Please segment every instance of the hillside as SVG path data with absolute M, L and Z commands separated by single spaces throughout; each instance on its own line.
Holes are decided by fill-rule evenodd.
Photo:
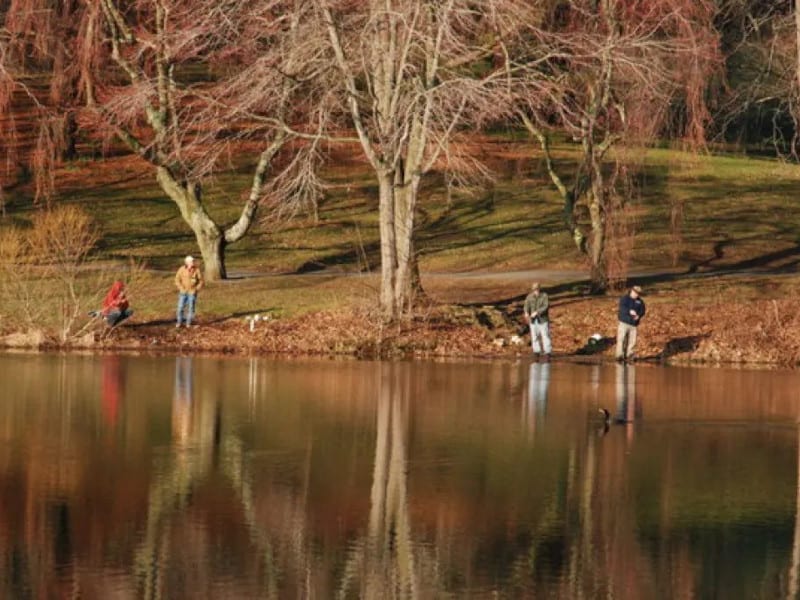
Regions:
M 650 357 L 666 356 L 792 363 L 799 355 L 789 339 L 772 348 L 776 331 L 785 333 L 796 318 L 797 259 L 800 254 L 800 217 L 794 209 L 794 191 L 800 184 L 800 168 L 777 161 L 741 156 L 713 156 L 652 149 L 637 167 L 638 194 L 631 203 L 629 272 L 646 287 L 650 312 L 642 333 Z M 614 298 L 584 298 L 584 261 L 563 229 L 560 202 L 546 177 L 535 145 L 505 137 L 488 137 L 472 143 L 490 167 L 495 180 L 470 189 L 455 187 L 448 192 L 441 177 L 424 182 L 418 244 L 423 283 L 428 296 L 417 322 L 434 330 L 444 321 L 454 341 L 438 344 L 447 337 L 441 331 L 419 347 L 433 354 L 506 354 L 520 349 L 500 348 L 497 338 L 509 339 L 531 276 L 539 277 L 554 299 L 556 351 L 569 355 L 580 349 L 591 332 L 614 333 Z M 261 223 L 244 242 L 230 247 L 228 257 L 232 279 L 209 286 L 199 305 L 201 322 L 215 325 L 214 335 L 191 343 L 199 348 L 281 351 L 279 330 L 298 339 L 285 343 L 296 351 L 384 353 L 388 332 L 364 334 L 360 342 L 352 323 L 361 319 L 373 332 L 377 294 L 378 247 L 375 190 L 367 169 L 352 157 L 336 156 L 326 174 L 327 191 L 316 210 L 282 223 L 263 213 Z M 79 204 L 90 211 L 101 231 L 97 258 L 120 264 L 133 260 L 146 265 L 147 275 L 133 292 L 137 314 L 129 326 L 114 333 L 132 346 L 181 347 L 173 332 L 154 336 L 153 331 L 170 322 L 174 301 L 171 277 L 183 254 L 197 253 L 190 232 L 143 165 L 131 157 L 69 163 L 58 175 L 59 202 Z M 222 219 L 234 217 L 246 176 L 233 173 L 215 180 L 205 195 Z M 267 312 L 276 319 L 269 327 L 275 343 L 211 340 L 233 334 L 244 326 L 244 315 Z M 24 188 L 9 198 L 4 224 L 25 225 L 34 209 Z M 734 336 L 739 326 L 746 328 L 738 348 L 710 348 L 710 338 L 725 333 Z M 286 325 L 307 315 L 325 313 L 331 330 L 323 337 L 318 326 Z M 488 328 L 468 305 L 489 306 L 505 321 Z M 742 321 L 741 314 L 752 314 L 752 300 L 777 301 L 756 321 Z M 442 306 L 463 305 L 471 315 L 441 318 Z M 574 156 L 573 147 L 562 145 L 556 154 L 565 167 Z M 413 340 L 406 340 L 396 346 L 416 351 Z M 757 346 L 752 327 L 766 332 Z M 343 342 L 339 325 L 355 338 Z M 478 333 L 467 335 L 464 326 Z

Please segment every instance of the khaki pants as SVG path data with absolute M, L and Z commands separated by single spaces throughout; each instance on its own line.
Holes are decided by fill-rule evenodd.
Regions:
M 634 356 L 634 351 L 637 339 L 637 327 L 619 321 L 618 326 L 616 344 L 616 351 L 615 355 L 617 359 L 630 359 Z
M 552 351 L 552 346 L 549 331 L 549 322 L 531 322 L 530 327 L 531 342 L 533 353 L 538 354 L 542 353 L 549 355 Z

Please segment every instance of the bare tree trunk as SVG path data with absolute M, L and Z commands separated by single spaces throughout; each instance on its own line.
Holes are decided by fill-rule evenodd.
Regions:
M 62 127 L 63 145 L 61 155 L 62 161 L 70 161 L 77 158 L 77 143 L 78 127 L 76 119 L 75 111 L 70 110 L 65 113 Z
M 410 312 L 415 298 L 422 292 L 417 260 L 414 245 L 416 207 L 422 171 L 426 139 L 425 124 L 426 110 L 413 116 L 404 159 L 400 161 L 396 174 L 395 199 L 395 220 L 398 270 L 395 286 L 395 298 L 398 315 Z
M 395 289 L 395 278 L 397 266 L 397 256 L 395 234 L 395 214 L 394 181 L 391 173 L 382 172 L 378 173 L 379 186 L 379 217 L 381 260 L 381 277 L 380 298 L 381 310 L 385 318 L 392 319 L 396 316 Z
M 410 182 L 401 184 L 395 187 L 395 238 L 397 250 L 397 274 L 395 280 L 394 298 L 398 316 L 407 313 L 411 309 L 416 292 L 415 285 L 420 285 L 413 240 L 415 228 L 415 211 L 419 180 L 419 176 L 412 176 Z
M 203 259 L 204 275 L 205 279 L 211 281 L 227 279 L 227 272 L 225 262 L 225 249 L 226 245 L 222 234 L 213 222 L 208 218 L 200 228 L 196 229 L 193 228 L 198 245 Z
M 794 9 L 795 17 L 795 23 L 796 53 L 797 53 L 795 66 L 796 76 L 796 84 L 800 90 L 800 0 L 795 0 L 795 5 Z
M 168 169 L 161 167 L 157 167 L 157 180 L 163 190 L 178 207 L 184 220 L 190 227 L 194 233 L 203 259 L 204 275 L 207 281 L 225 279 L 227 275 L 224 256 L 225 244 L 224 235 L 222 231 L 208 214 L 202 204 L 201 199 L 201 187 L 199 183 L 178 183 Z
M 583 192 L 583 176 L 580 168 L 575 178 L 575 182 L 572 187 L 568 188 L 555 169 L 547 135 L 524 113 L 520 114 L 523 123 L 530 133 L 536 137 L 540 144 L 545 162 L 546 169 L 551 180 L 558 191 L 564 203 L 563 213 L 564 223 L 580 253 L 587 254 L 588 249 L 586 237 L 579 227 L 575 215 L 575 208 Z
M 591 293 L 602 293 L 607 289 L 608 279 L 605 261 L 605 241 L 606 236 L 604 212 L 604 192 L 602 188 L 602 183 L 595 179 L 589 197 L 589 210 L 591 222 L 590 266 Z

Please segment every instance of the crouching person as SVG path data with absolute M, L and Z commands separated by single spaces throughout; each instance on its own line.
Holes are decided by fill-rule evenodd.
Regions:
M 113 327 L 131 316 L 133 312 L 129 307 L 129 303 L 125 286 L 122 281 L 117 280 L 113 283 L 111 288 L 105 296 L 100 314 L 105 320 L 109 327 Z

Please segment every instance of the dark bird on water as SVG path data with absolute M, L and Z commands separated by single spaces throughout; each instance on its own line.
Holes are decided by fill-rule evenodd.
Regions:
M 602 413 L 605 424 L 607 425 L 612 422 L 611 412 L 605 408 L 599 408 L 597 412 Z M 631 422 L 630 420 L 620 417 L 615 417 L 613 420 L 614 423 L 619 424 L 623 424 Z

